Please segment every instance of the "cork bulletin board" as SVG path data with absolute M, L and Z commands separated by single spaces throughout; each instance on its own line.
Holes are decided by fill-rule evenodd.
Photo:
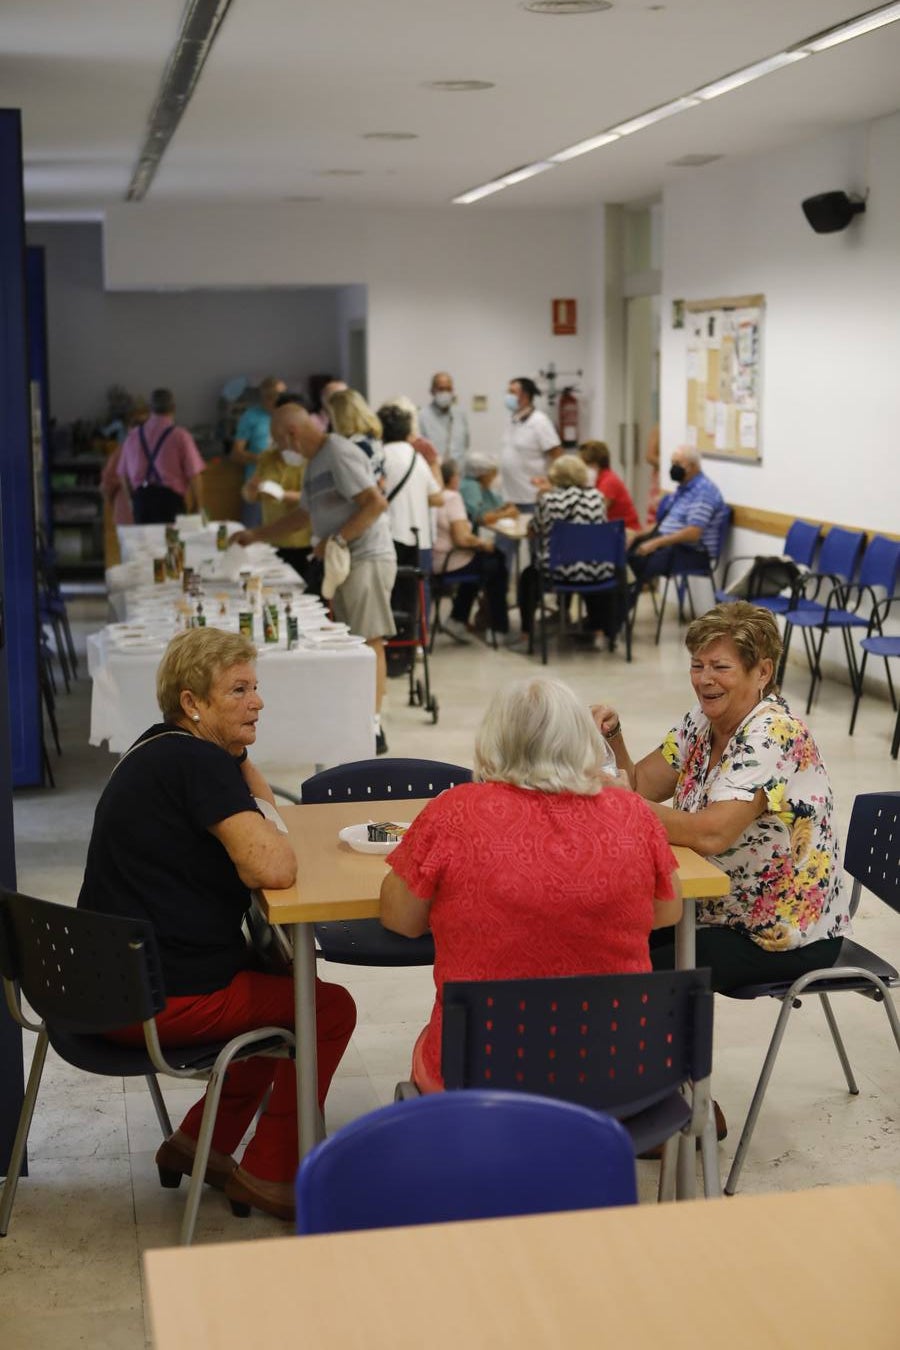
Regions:
M 764 297 L 759 295 L 684 302 L 686 342 L 687 402 L 687 440 L 704 455 L 752 463 L 761 462 L 760 430 L 762 345 Z

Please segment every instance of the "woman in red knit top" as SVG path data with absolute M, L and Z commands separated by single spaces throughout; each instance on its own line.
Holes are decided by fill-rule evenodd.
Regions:
M 566 685 L 546 678 L 531 678 L 507 686 L 493 697 L 475 740 L 475 781 L 444 792 L 422 811 L 391 856 L 391 867 L 381 887 L 381 920 L 386 928 L 413 937 L 431 928 L 435 943 L 435 1002 L 431 1018 L 414 1047 L 412 1077 L 421 1091 L 440 1091 L 441 995 L 446 980 L 522 978 L 650 971 L 648 939 L 652 929 L 676 923 L 682 914 L 676 863 L 661 826 L 643 800 L 602 771 L 611 756 L 589 713 Z

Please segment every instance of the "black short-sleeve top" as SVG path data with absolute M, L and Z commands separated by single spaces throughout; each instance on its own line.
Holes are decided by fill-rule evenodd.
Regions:
M 97 806 L 78 907 L 95 911 L 148 920 L 154 927 L 160 951 L 167 996 L 202 994 L 222 988 L 249 962 L 241 925 L 251 897 L 224 847 L 208 828 L 239 813 L 258 809 L 236 761 L 225 750 L 188 733 L 160 724 L 146 731 L 114 769 Z

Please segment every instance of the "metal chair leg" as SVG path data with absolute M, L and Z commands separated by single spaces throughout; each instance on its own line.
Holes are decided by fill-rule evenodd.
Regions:
M 849 732 L 849 736 L 853 735 L 857 718 L 858 710 L 864 688 L 864 678 L 867 659 L 868 655 L 868 651 L 864 650 L 860 669 L 858 683 L 854 695 L 854 699 Z
M 786 621 L 783 643 L 782 652 L 776 675 L 776 682 L 780 688 L 783 684 L 786 666 L 789 648 L 793 631 L 793 625 Z
M 35 1048 L 25 1094 L 0 1202 L 0 1237 L 7 1234 L 18 1183 L 24 1161 L 26 1148 L 49 1043 L 47 1033 L 43 1031 L 39 1035 Z
M 794 1005 L 794 999 L 789 995 L 784 998 L 761 1072 L 725 1186 L 725 1195 L 731 1195 L 735 1193 L 739 1179 L 778 1053 L 783 1039 L 789 1017 Z
M 830 1032 L 842 1066 L 850 1095 L 858 1095 L 859 1091 L 835 1017 L 827 994 L 822 991 L 819 996 Z
M 673 1202 L 676 1198 L 677 1165 L 679 1145 L 679 1135 L 675 1134 L 665 1141 L 663 1146 L 660 1167 L 657 1199 L 659 1203 Z
M 719 1153 L 713 1102 L 710 1101 L 709 1110 L 701 1138 L 701 1163 L 705 1198 L 719 1198 L 723 1195 L 719 1161 Z
M 155 1074 L 147 1074 L 145 1078 L 164 1139 L 168 1139 L 173 1134 L 173 1129 L 157 1078 Z
M 656 630 L 655 641 L 655 645 L 659 645 L 662 623 L 666 604 L 670 578 L 667 574 L 665 578 L 665 584 L 660 602 Z

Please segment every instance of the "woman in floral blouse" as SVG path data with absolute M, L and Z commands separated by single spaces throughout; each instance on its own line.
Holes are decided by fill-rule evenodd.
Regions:
M 697 965 L 711 968 L 713 988 L 722 992 L 747 983 L 794 979 L 808 970 L 833 965 L 849 927 L 830 781 L 816 744 L 804 723 L 794 716 L 776 690 L 774 677 L 781 651 L 781 639 L 772 613 L 743 602 L 717 606 L 688 626 L 685 643 L 691 655 L 691 680 L 698 702 L 653 751 L 634 765 L 628 752 L 616 712 L 602 705 L 593 709 L 594 717 L 635 789 L 652 804 L 672 844 L 687 846 L 710 858 L 730 875 L 731 889 L 727 897 L 697 902 Z M 654 968 L 670 968 L 675 960 L 671 935 L 663 934 L 652 952 Z M 672 797 L 674 806 L 660 805 Z

